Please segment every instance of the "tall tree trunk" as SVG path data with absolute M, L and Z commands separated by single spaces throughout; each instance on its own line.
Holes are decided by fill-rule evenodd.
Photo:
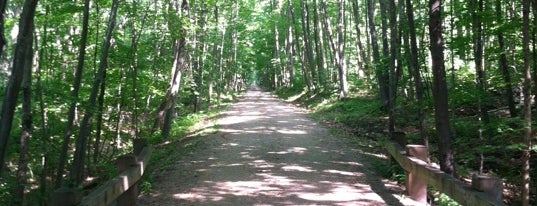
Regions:
M 348 90 L 347 75 L 345 60 L 345 49 L 344 26 L 344 15 L 345 13 L 344 0 L 339 0 L 338 9 L 339 7 L 338 18 L 338 27 L 337 29 L 338 33 L 337 40 L 338 38 L 337 60 L 338 60 L 337 64 L 339 79 L 339 91 L 340 89 L 339 99 L 343 99 L 347 97 Z
M 531 101 L 531 67 L 530 38 L 530 8 L 531 0 L 523 0 L 522 4 L 523 6 L 523 26 L 522 30 L 523 34 L 523 45 L 524 67 L 524 74 L 523 90 L 524 106 L 522 116 L 523 114 L 524 128 L 524 134 L 523 143 L 526 145 L 522 152 L 523 154 L 522 160 L 523 164 L 522 173 L 523 177 L 522 182 L 522 192 L 521 197 L 523 206 L 529 206 L 530 204 L 530 158 L 532 146 L 532 142 L 533 134 L 532 136 Z
M 36 8 L 38 0 L 26 0 L 24 4 L 23 9 L 19 23 L 19 32 L 17 38 L 17 42 L 13 59 L 12 72 L 6 87 L 5 90 L 1 112 L 0 125 L 0 175 L 2 173 L 5 161 L 5 154 L 9 137 L 10 137 L 15 109 L 17 105 L 21 82 L 22 82 L 26 61 L 26 51 L 32 47 L 33 30 L 33 25 Z
M 203 3 L 201 10 L 201 14 L 199 15 L 201 18 L 200 22 L 201 32 L 199 35 L 199 48 L 196 50 L 200 51 L 196 57 L 196 71 L 194 75 L 195 85 L 196 83 L 196 88 L 194 91 L 194 112 L 199 112 L 201 109 L 201 96 L 203 88 L 203 70 L 207 46 L 205 39 L 206 32 L 207 28 L 206 24 L 208 16 L 206 13 L 206 9 Z
M 107 27 L 105 40 L 103 43 L 102 51 L 99 65 L 99 69 L 94 79 L 90 95 L 83 119 L 80 126 L 79 135 L 76 142 L 76 148 L 73 161 L 72 174 L 69 176 L 75 185 L 80 185 L 84 178 L 85 166 L 85 162 L 87 150 L 87 143 L 91 132 L 92 120 L 94 113 L 95 105 L 101 84 L 104 84 L 108 57 L 112 36 L 116 24 L 116 17 L 119 4 L 119 0 L 113 0 L 112 7 L 109 19 L 108 27 Z
M 509 67 L 504 40 L 504 36 L 502 31 L 498 29 L 497 36 L 499 45 L 500 59 L 499 58 L 500 67 L 505 85 L 505 91 L 507 98 L 509 111 L 511 117 L 515 117 L 517 115 L 517 111 L 515 105 L 513 90 L 510 71 L 509 72 Z M 499 25 L 503 24 L 503 20 L 502 7 L 501 9 L 502 4 L 502 0 L 496 0 L 496 13 Z
M 386 108 L 389 100 L 389 88 L 388 86 L 389 82 L 389 78 L 386 73 L 382 71 L 380 55 L 379 49 L 377 32 L 375 24 L 375 9 L 374 0 L 367 0 L 368 16 L 369 28 L 372 47 L 373 59 L 373 67 L 375 70 L 375 74 L 376 74 L 379 87 L 379 92 L 381 101 L 384 108 Z
M 390 15 L 389 17 L 390 35 L 391 44 L 389 57 L 390 57 L 388 65 L 389 69 L 389 82 L 390 80 L 389 89 L 389 121 L 389 131 L 393 134 L 395 131 L 395 107 L 397 87 L 397 82 L 398 76 L 396 73 L 396 64 L 398 48 L 399 40 L 399 35 L 397 27 L 397 11 L 396 7 L 395 0 L 391 0 L 386 3 L 387 10 Z
M 306 65 L 305 69 L 303 72 L 305 76 L 305 81 L 306 79 L 307 83 L 312 90 L 316 90 L 316 82 L 314 74 L 315 72 L 310 70 L 313 70 L 315 66 L 314 64 L 313 57 L 313 52 L 312 47 L 310 41 L 311 41 L 310 32 L 309 13 L 308 4 L 307 0 L 306 2 L 300 1 L 302 3 L 300 3 L 302 10 L 302 28 L 303 34 L 304 52 L 304 58 Z
M 180 86 L 182 74 L 182 70 L 185 68 L 186 44 L 186 37 L 182 35 L 176 42 L 174 60 L 169 88 L 168 88 L 166 92 L 166 96 L 161 105 L 158 112 L 158 116 L 156 122 L 162 122 L 161 134 L 163 138 L 169 138 L 171 130 L 173 119 L 175 112 L 176 100 L 178 96 L 180 90 Z M 189 5 L 188 0 L 182 0 L 181 11 L 182 17 L 186 17 L 189 10 Z M 186 30 L 184 26 L 181 33 L 186 35 Z
M 288 27 L 287 45 L 288 45 L 288 62 L 287 69 L 289 72 L 289 86 L 293 86 L 294 85 L 295 75 L 295 67 L 294 69 L 295 61 L 295 46 L 296 42 L 294 40 L 294 36 L 297 35 L 293 33 L 294 23 L 290 23 Z M 287 0 L 288 4 L 288 21 L 290 18 L 290 22 L 294 22 L 294 17 L 292 5 L 289 0 Z
M 483 29 L 481 17 L 483 10 L 483 0 L 470 0 L 470 7 L 472 11 L 472 25 L 474 44 L 474 62 L 476 70 L 476 75 L 478 103 L 478 109 L 480 113 L 480 121 L 483 127 L 478 131 L 480 140 L 483 144 L 484 139 L 483 137 L 486 132 L 484 129 L 489 122 L 489 118 L 488 114 L 487 109 L 484 105 L 483 96 L 486 92 L 485 85 L 486 83 L 484 67 L 483 49 Z M 480 151 L 479 159 L 480 165 L 479 172 L 482 173 L 483 171 L 484 158 L 484 154 Z
M 0 0 L 0 61 L 2 56 L 2 55 L 7 42 L 5 36 L 5 30 L 4 32 L 5 24 L 5 11 L 7 4 L 8 1 L 6 0 Z
M 29 151 L 30 141 L 32 134 L 32 106 L 31 101 L 32 81 L 32 77 L 33 55 L 32 46 L 26 47 L 25 55 L 26 59 L 25 58 L 24 66 L 22 88 L 23 97 L 22 106 L 22 129 L 20 139 L 20 149 L 18 165 L 17 178 L 17 183 L 15 188 L 14 197 L 14 205 L 23 205 L 24 195 L 24 191 L 27 181 L 26 174 L 28 170 L 29 158 Z M 33 45 L 33 38 L 27 38 L 25 43 L 29 45 Z M 31 29 L 33 30 L 33 23 L 32 21 Z
M 69 144 L 73 131 L 74 122 L 76 111 L 76 106 L 78 102 L 79 93 L 85 60 L 86 48 L 88 34 L 89 20 L 90 0 L 85 0 L 84 5 L 81 36 L 79 48 L 78 60 L 77 66 L 75 72 L 75 78 L 72 89 L 71 94 L 73 99 L 70 103 L 68 113 L 68 117 L 66 129 L 63 139 L 62 148 L 60 152 L 59 166 L 57 171 L 55 187 L 57 188 L 61 186 L 63 178 L 63 174 L 67 160 L 67 155 L 69 148 Z
M 360 58 L 358 63 L 359 65 L 359 69 L 363 71 L 369 79 L 369 72 L 370 74 L 369 67 L 369 61 L 367 53 L 364 48 L 363 45 L 361 37 L 362 34 L 360 26 L 360 14 L 358 0 L 352 0 L 352 5 L 354 20 L 355 24 L 354 24 L 356 32 L 357 32 L 357 46 L 359 51 Z
M 433 85 L 435 116 L 436 133 L 439 139 L 439 156 L 441 170 L 450 175 L 454 175 L 453 155 L 452 142 L 452 133 L 450 124 L 448 98 L 444 57 L 444 41 L 442 35 L 442 19 L 441 15 L 442 7 L 442 0 L 429 0 L 429 23 L 430 49 L 432 62 L 433 78 Z
M 425 120 L 425 114 L 423 102 L 424 96 L 423 86 L 419 61 L 419 57 L 417 43 L 415 23 L 414 18 L 414 14 L 412 0 L 406 0 L 406 11 L 408 20 L 409 30 L 410 43 L 411 57 L 409 66 L 413 72 L 412 71 L 415 86 L 417 102 L 419 106 L 418 111 L 418 116 L 420 135 L 423 141 L 423 144 L 427 147 L 429 147 L 429 143 L 426 129 Z
M 212 58 L 212 62 L 213 64 L 210 70 L 209 75 L 209 82 L 208 101 L 209 105 L 212 105 L 212 100 L 215 77 L 214 73 L 218 67 L 218 61 L 219 63 L 218 54 L 218 42 L 215 40 L 213 44 Z M 215 21 L 218 25 L 219 21 L 219 8 L 217 4 L 214 9 L 214 15 Z M 215 34 L 218 34 L 218 27 L 215 27 Z
M 43 28 L 42 36 L 40 44 L 39 52 L 39 59 L 37 68 L 36 73 L 36 88 L 35 95 L 37 96 L 39 104 L 39 113 L 41 117 L 40 125 L 41 129 L 40 138 L 41 142 L 41 159 L 42 161 L 40 178 L 39 183 L 39 192 L 41 196 L 46 198 L 49 186 L 47 178 L 49 177 L 49 158 L 48 160 L 49 152 L 49 136 L 47 124 L 47 115 L 46 111 L 45 102 L 43 98 L 43 85 L 42 81 L 43 73 L 42 71 L 47 69 L 44 66 L 46 61 L 45 58 L 45 54 L 47 50 L 48 32 L 48 23 L 44 23 Z M 49 16 L 49 5 L 47 5 L 45 9 L 45 17 Z M 46 205 L 47 199 L 42 197 L 42 199 L 39 204 L 42 205 Z
M 320 85 L 324 88 L 322 89 L 328 89 L 326 86 L 327 82 L 326 77 L 326 54 L 324 50 L 324 44 L 322 24 L 320 18 L 320 10 L 318 7 L 318 1 L 314 0 L 313 4 L 314 6 L 314 35 L 316 59 L 316 65 L 319 77 L 318 77 Z

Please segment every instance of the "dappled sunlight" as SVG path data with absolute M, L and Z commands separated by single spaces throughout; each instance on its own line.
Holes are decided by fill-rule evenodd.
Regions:
M 307 150 L 306 148 L 298 147 L 293 147 L 291 148 L 290 148 L 284 151 L 272 152 L 267 152 L 270 154 L 281 154 L 279 155 L 286 154 L 294 153 L 297 154 L 304 154 L 305 150 L 306 152 Z
M 399 205 L 393 196 L 379 195 L 371 185 L 376 180 L 369 180 L 364 172 L 365 168 L 357 157 L 359 151 L 347 146 L 342 141 L 332 137 L 328 131 L 306 117 L 304 113 L 264 93 L 257 91 L 251 91 L 245 94 L 241 102 L 233 105 L 218 122 L 219 131 L 208 135 L 197 151 L 193 152 L 191 159 L 183 160 L 175 167 L 183 172 L 179 175 L 171 173 L 165 176 L 176 178 L 175 182 L 164 182 L 166 189 L 152 194 L 168 200 L 169 205 L 386 205 L 388 199 L 391 205 Z
M 305 167 L 297 165 L 288 165 L 290 166 L 286 166 L 282 167 L 282 170 L 285 171 L 290 171 L 307 172 L 315 172 L 315 170 L 313 170 L 309 167 Z

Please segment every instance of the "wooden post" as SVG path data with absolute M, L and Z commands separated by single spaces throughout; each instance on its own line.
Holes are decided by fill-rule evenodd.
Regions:
M 136 138 L 138 139 L 134 139 L 133 144 L 133 151 L 134 155 L 139 156 L 139 155 L 143 149 L 144 148 L 147 146 L 148 146 L 147 140 L 146 139 Z
M 484 192 L 491 195 L 494 199 L 500 202 L 504 201 L 503 200 L 503 183 L 502 179 L 495 177 L 484 175 L 478 175 L 474 174 L 472 177 L 472 188 L 476 189 L 476 190 Z
M 134 184 L 124 193 L 118 197 L 117 202 L 117 206 L 125 206 L 136 205 L 137 198 L 138 194 L 138 184 Z M 124 155 L 117 158 L 116 165 L 118 170 L 118 174 L 130 168 L 131 166 L 136 165 L 136 156 L 132 155 Z
M 419 175 L 408 172 L 407 175 L 407 187 L 410 198 L 421 204 L 427 204 L 427 183 L 425 179 L 418 177 Z M 406 147 L 408 155 L 413 156 L 419 159 L 428 162 L 428 148 L 423 145 L 407 145 Z
M 81 202 L 82 196 L 80 192 L 75 189 L 66 187 L 62 187 L 53 192 L 51 196 L 50 203 L 52 206 L 73 206 L 77 205 Z
M 407 143 L 406 134 L 403 132 L 397 131 L 395 131 L 391 133 L 391 138 L 402 147 L 403 147 L 408 144 Z

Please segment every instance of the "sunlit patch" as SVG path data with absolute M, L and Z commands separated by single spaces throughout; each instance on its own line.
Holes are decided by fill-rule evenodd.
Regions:
M 223 144 L 223 146 L 239 146 L 239 144 L 235 143 L 227 143 Z
M 271 168 L 275 167 L 274 165 L 269 163 L 264 160 L 255 160 L 249 165 L 253 165 L 256 168 Z
M 294 153 L 298 154 L 302 154 L 306 151 L 308 150 L 306 148 L 298 147 L 292 147 L 285 151 L 273 152 L 267 152 L 270 154 L 281 154 L 279 155 L 286 154 Z
M 327 192 L 320 193 L 310 192 L 305 192 L 297 193 L 297 196 L 300 198 L 312 201 L 320 201 L 341 202 L 360 201 L 371 202 L 375 202 L 379 200 L 379 196 L 375 193 L 371 191 L 371 193 L 369 188 L 358 187 L 354 187 L 343 183 L 333 183 L 328 186 L 333 187 Z
M 281 129 L 276 131 L 279 133 L 286 134 L 306 134 L 308 133 L 304 130 L 291 130 L 285 129 Z
M 282 167 L 282 170 L 286 171 L 290 171 L 307 172 L 315 172 L 315 170 L 310 169 L 312 168 L 295 165 L 292 165 L 290 166 L 286 166 Z
M 201 200 L 206 198 L 203 195 L 194 193 L 179 193 L 181 194 L 176 194 L 172 196 L 177 199 L 181 199 L 190 201 Z
M 225 117 L 219 120 L 218 123 L 220 125 L 229 125 L 241 123 L 259 119 L 264 118 L 266 118 L 262 115 L 252 115 L 248 116 L 233 116 Z
M 331 162 L 333 163 L 346 165 L 359 166 L 363 166 L 363 164 L 356 162 L 348 162 L 336 161 Z
M 332 170 L 325 170 L 322 172 L 334 174 L 338 174 L 348 176 L 361 176 L 362 174 L 363 173 L 350 172 L 346 171 Z
M 227 182 L 217 183 L 215 187 L 219 189 L 218 194 L 224 195 L 226 194 L 230 194 L 238 196 L 249 196 L 262 194 L 263 195 L 277 196 L 280 189 L 276 187 L 268 185 L 263 182 L 259 181 L 238 181 L 236 182 Z

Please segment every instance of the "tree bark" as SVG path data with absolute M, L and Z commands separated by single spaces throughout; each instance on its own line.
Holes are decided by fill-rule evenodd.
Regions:
M 417 102 L 419 107 L 418 110 L 418 116 L 420 135 L 423 141 L 423 144 L 427 147 L 429 147 L 429 143 L 426 129 L 425 120 L 425 114 L 423 102 L 424 96 L 423 86 L 419 61 L 419 57 L 417 43 L 414 15 L 412 0 L 406 0 L 406 11 L 408 20 L 409 30 L 411 57 L 409 66 L 413 72 L 412 71 L 415 86 Z
M 314 73 L 315 72 L 311 71 L 315 66 L 313 63 L 313 54 L 312 47 L 310 43 L 311 39 L 310 34 L 309 11 L 308 6 L 308 2 L 306 1 L 307 2 L 299 1 L 302 3 L 300 3 L 302 10 L 302 27 L 303 35 L 304 51 L 303 49 L 304 55 L 304 60 L 306 67 L 305 67 L 303 72 L 305 76 L 304 76 L 308 86 L 311 90 L 315 90 L 316 88 L 316 84 Z
M 64 135 L 62 144 L 62 148 L 60 152 L 59 164 L 56 177 L 55 187 L 58 188 L 61 186 L 63 178 L 63 174 L 67 160 L 67 155 L 69 148 L 69 144 L 73 131 L 74 122 L 75 116 L 76 106 L 79 100 L 79 93 L 85 60 L 86 48 L 88 34 L 89 20 L 90 0 L 85 0 L 84 5 L 82 25 L 81 37 L 80 41 L 77 67 L 75 71 L 75 78 L 72 89 L 71 94 L 73 99 L 70 103 L 68 113 L 68 117 L 66 129 Z
M 429 25 L 430 47 L 433 75 L 433 85 L 435 116 L 436 133 L 439 139 L 439 156 L 441 170 L 450 175 L 454 175 L 452 140 L 452 133 L 450 124 L 448 98 L 444 57 L 444 45 L 442 34 L 442 19 L 441 15 L 442 7 L 442 0 L 429 0 Z
M 182 72 L 186 65 L 185 61 L 186 51 L 186 29 L 183 27 L 181 30 L 181 34 L 182 34 L 176 42 L 175 50 L 174 61 L 172 68 L 171 80 L 168 88 L 166 92 L 166 96 L 158 110 L 157 115 L 158 115 L 155 124 L 162 123 L 161 134 L 163 138 L 169 138 L 172 126 L 173 119 L 175 114 L 175 108 L 176 100 L 180 91 L 180 87 Z M 181 11 L 182 17 L 185 17 L 189 9 L 189 5 L 188 0 L 182 0 Z
M 80 126 L 79 135 L 76 141 L 76 146 L 70 178 L 75 185 L 80 185 L 84 178 L 85 166 L 85 162 L 87 150 L 87 144 L 91 131 L 92 120 L 94 113 L 97 96 L 99 92 L 101 84 L 104 84 L 109 51 L 113 32 L 116 24 L 116 17 L 119 4 L 119 0 L 113 0 L 112 7 L 109 19 L 108 27 L 107 27 L 105 40 L 103 43 L 102 51 L 99 65 L 99 69 L 94 79 L 90 95 L 83 119 Z
M 523 142 L 525 145 L 522 152 L 522 163 L 523 161 L 522 173 L 523 177 L 522 182 L 522 190 L 521 197 L 523 206 L 530 206 L 530 161 L 532 145 L 532 141 L 533 135 L 532 136 L 531 101 L 531 65 L 530 38 L 530 8 L 531 0 L 522 0 L 523 12 L 523 29 L 522 27 L 523 38 L 524 73 L 523 92 L 524 104 L 523 113 L 524 129 L 524 133 Z
M 5 46 L 7 42 L 5 36 L 5 30 L 4 32 L 5 24 L 5 11 L 7 4 L 7 0 L 0 0 L 0 59 L 1 59 L 4 49 Z
M 383 107 L 386 108 L 389 100 L 389 89 L 388 85 L 389 81 L 389 77 L 383 72 L 382 72 L 380 56 L 377 32 L 375 24 L 375 9 L 374 0 L 367 0 L 368 14 L 369 29 L 372 47 L 373 59 L 373 68 L 374 68 L 378 83 L 380 97 Z
M 32 105 L 31 101 L 32 85 L 32 77 L 33 55 L 32 46 L 26 47 L 25 56 L 26 57 L 24 65 L 22 88 L 23 99 L 22 104 L 22 130 L 20 138 L 20 149 L 18 165 L 17 178 L 17 183 L 15 188 L 14 197 L 14 205 L 23 205 L 24 196 L 24 192 L 25 186 L 27 182 L 26 174 L 28 170 L 29 158 L 28 159 L 29 153 L 30 140 L 32 136 Z M 26 38 L 26 44 L 31 45 L 33 44 L 33 38 Z M 33 23 L 32 21 L 31 29 L 33 30 Z
M 345 49 L 344 26 L 344 15 L 345 13 L 344 0 L 339 0 L 338 9 L 339 7 L 338 18 L 338 27 L 337 29 L 338 33 L 337 40 L 338 38 L 337 60 L 338 60 L 337 64 L 339 79 L 339 91 L 340 89 L 339 99 L 343 99 L 347 97 L 348 90 L 347 75 L 345 60 Z
M 287 40 L 288 50 L 287 55 L 288 53 L 288 62 L 287 69 L 289 72 L 289 86 L 293 88 L 295 77 L 295 43 L 294 38 L 295 34 L 293 33 L 294 23 L 290 23 L 288 29 L 288 35 Z M 289 22 L 294 22 L 294 17 L 292 5 L 289 0 L 287 0 L 288 4 L 288 18 Z
M 357 46 L 359 51 L 360 58 L 358 63 L 360 68 L 366 75 L 369 79 L 369 72 L 370 74 L 369 67 L 369 61 L 367 53 L 364 48 L 363 45 L 361 38 L 362 32 L 361 33 L 360 22 L 360 13 L 359 9 L 358 0 L 352 0 L 352 4 L 354 20 L 355 24 L 354 24 L 356 32 L 357 32 Z
M 15 109 L 17 105 L 19 92 L 23 77 L 25 64 L 26 64 L 26 53 L 27 49 L 32 47 L 33 29 L 33 25 L 36 8 L 38 0 L 26 0 L 24 4 L 23 9 L 19 23 L 19 32 L 17 38 L 17 42 L 14 55 L 12 67 L 12 72 L 6 87 L 5 90 L 1 112 L 0 125 L 0 176 L 4 168 L 5 158 L 5 154 L 9 137 L 10 137 Z
M 325 86 L 327 85 L 326 74 L 326 54 L 324 48 L 325 47 L 324 42 L 322 25 L 320 17 L 320 10 L 318 7 L 318 1 L 314 0 L 313 4 L 314 6 L 314 35 L 316 59 L 316 65 L 319 77 L 318 77 L 320 85 L 324 88 L 322 89 L 329 89 Z
M 507 58 L 503 32 L 500 30 L 498 30 L 496 35 L 497 35 L 500 53 L 499 65 L 505 85 L 505 89 L 506 97 L 511 118 L 517 116 L 517 111 L 515 106 L 511 76 L 509 69 L 508 59 Z M 502 10 L 501 5 L 502 7 L 502 0 L 496 0 L 496 13 L 499 25 L 503 24 L 504 20 L 503 19 Z

